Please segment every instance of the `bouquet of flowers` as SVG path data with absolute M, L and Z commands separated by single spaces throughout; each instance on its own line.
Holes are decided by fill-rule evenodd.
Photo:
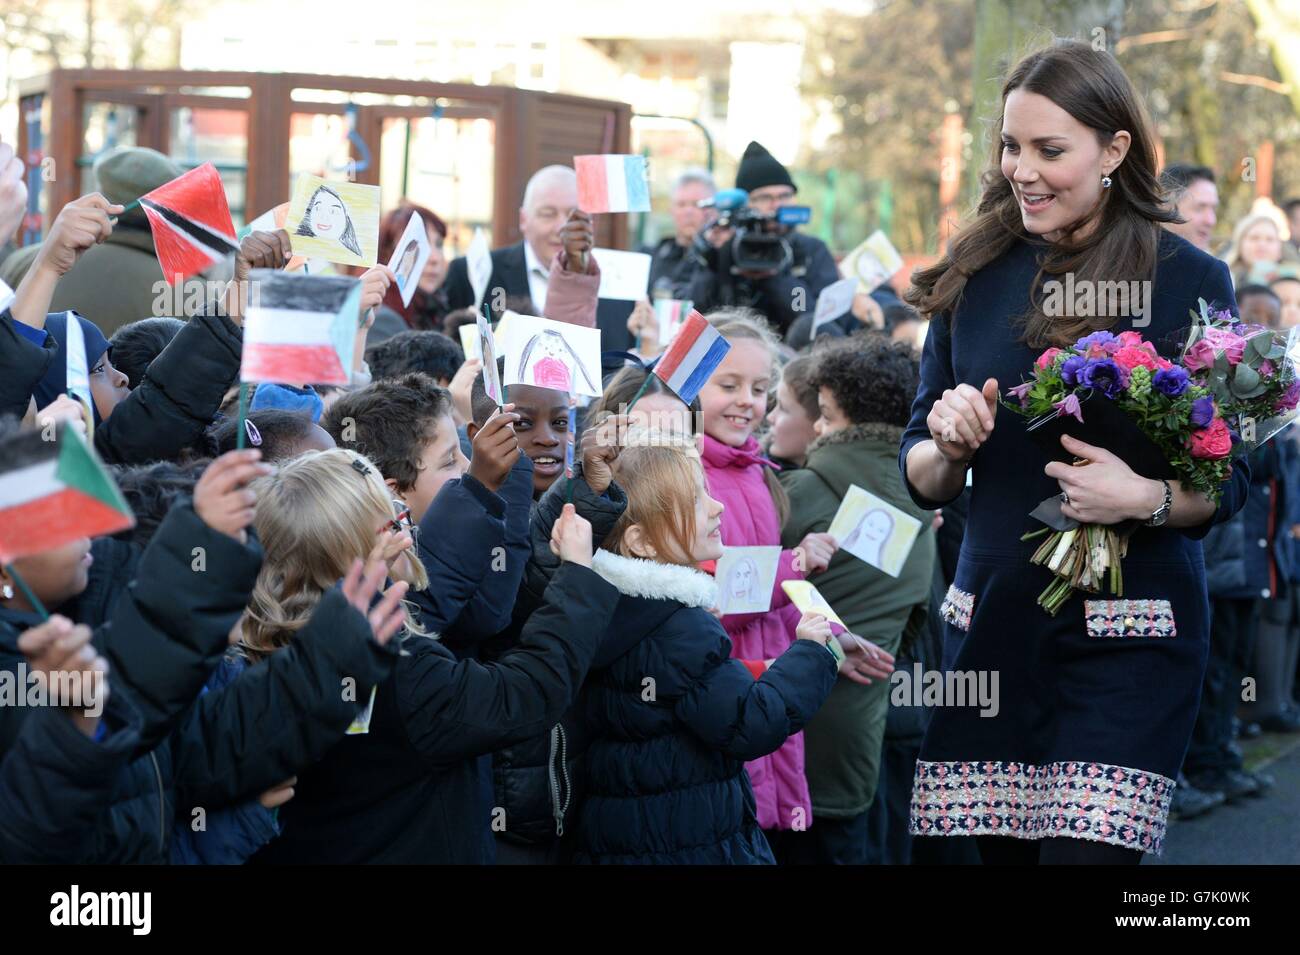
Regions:
M 1217 502 L 1234 455 L 1250 450 L 1235 427 L 1248 413 L 1284 408 L 1292 414 L 1300 397 L 1294 366 L 1275 332 L 1244 326 L 1234 333 L 1221 313 L 1210 319 L 1204 302 L 1200 303 L 1207 320 L 1193 327 L 1181 364 L 1165 358 L 1137 332 L 1094 332 L 1066 348 L 1049 348 L 1036 359 L 1032 379 L 1008 390 L 1016 403 L 1002 402 L 1032 420 L 1027 427 L 1055 457 L 1061 452 L 1058 435 L 1064 429 L 1099 447 L 1130 431 L 1125 462 L 1142 476 L 1175 479 Z M 1053 616 L 1076 590 L 1100 593 L 1104 584 L 1114 595 L 1123 596 L 1121 562 L 1138 521 L 1117 525 L 1082 525 L 1060 513 L 1060 498 L 1052 496 L 1031 513 L 1047 526 L 1024 535 L 1023 540 L 1045 537 L 1030 561 L 1050 568 L 1055 578 L 1039 596 L 1038 603 Z

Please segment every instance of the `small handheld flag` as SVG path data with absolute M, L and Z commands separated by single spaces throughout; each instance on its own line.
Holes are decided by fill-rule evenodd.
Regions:
M 692 403 L 710 376 L 725 357 L 731 346 L 707 321 L 698 311 L 692 310 L 663 355 L 653 368 L 653 372 L 686 404 Z
M 92 450 L 69 423 L 60 422 L 51 441 L 46 430 L 21 431 L 0 444 L 0 560 L 1 564 L 21 557 L 53 549 L 77 539 L 115 533 L 134 526 L 134 517 L 110 475 Z
M 361 280 L 345 276 L 316 276 L 265 269 L 253 269 L 249 277 L 253 290 L 244 323 L 241 381 L 298 385 L 310 383 L 347 384 L 351 377 L 352 354 L 360 306 Z
M 651 209 L 646 159 L 642 155 L 589 155 L 575 156 L 574 162 L 578 183 L 579 209 L 588 213 L 631 212 L 647 212 Z
M 139 201 L 150 223 L 157 255 L 165 280 L 170 284 L 201 271 L 227 255 L 238 251 L 238 244 L 223 185 L 215 168 L 209 161 L 142 196 Z
M 83 417 L 86 423 L 88 439 L 93 440 L 94 414 L 93 409 L 93 396 L 90 389 L 89 376 L 89 367 L 84 336 L 80 321 L 74 312 L 69 311 L 64 314 L 66 331 L 65 382 L 66 391 L 82 405 Z

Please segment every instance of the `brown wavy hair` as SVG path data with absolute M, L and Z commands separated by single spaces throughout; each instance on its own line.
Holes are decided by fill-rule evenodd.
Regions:
M 1042 285 L 1045 277 L 1074 272 L 1075 282 L 1154 280 L 1162 223 L 1178 221 L 1177 212 L 1165 204 L 1158 180 L 1154 130 L 1143 103 L 1115 57 L 1078 40 L 1059 40 L 1021 60 L 1006 80 L 993 137 L 989 169 L 982 175 L 982 194 L 973 218 L 962 228 L 938 263 L 915 272 L 904 298 L 928 319 L 945 312 L 951 318 L 961 301 L 967 279 L 1008 251 L 1020 239 L 1044 246 L 1027 313 L 1020 318 L 1022 340 L 1034 348 L 1070 344 L 1082 336 L 1114 324 L 1115 316 L 1089 317 L 1069 315 L 1054 318 L 1044 315 Z M 1013 186 L 1001 172 L 1001 131 L 1008 95 L 1018 89 L 1044 96 L 1094 132 L 1101 147 L 1108 146 L 1117 131 L 1128 130 L 1132 143 L 1123 161 L 1110 174 L 1112 184 L 1089 213 L 1067 227 L 1062 242 L 1050 243 L 1025 231 Z

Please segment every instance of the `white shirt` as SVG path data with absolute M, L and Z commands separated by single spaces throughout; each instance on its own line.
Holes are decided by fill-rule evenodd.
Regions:
M 530 243 L 525 240 L 524 247 L 525 263 L 530 295 L 533 304 L 539 315 L 543 312 L 546 304 L 549 275 L 549 264 L 543 265 L 535 253 Z

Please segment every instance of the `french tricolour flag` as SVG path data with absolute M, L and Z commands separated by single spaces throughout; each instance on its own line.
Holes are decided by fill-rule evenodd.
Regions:
M 594 213 L 651 211 L 646 160 L 642 155 L 578 155 L 574 159 L 578 182 L 579 207 L 583 212 Z
M 653 371 L 662 381 L 688 405 L 694 400 L 710 376 L 724 358 L 731 346 L 704 318 L 698 311 L 692 310 L 665 352 L 655 365 Z
M 250 302 L 244 322 L 241 380 L 248 382 L 270 382 L 295 385 L 312 384 L 346 384 L 350 381 L 353 344 L 357 330 L 361 287 L 359 279 L 345 276 L 317 276 L 256 268 L 249 273 L 256 304 Z

